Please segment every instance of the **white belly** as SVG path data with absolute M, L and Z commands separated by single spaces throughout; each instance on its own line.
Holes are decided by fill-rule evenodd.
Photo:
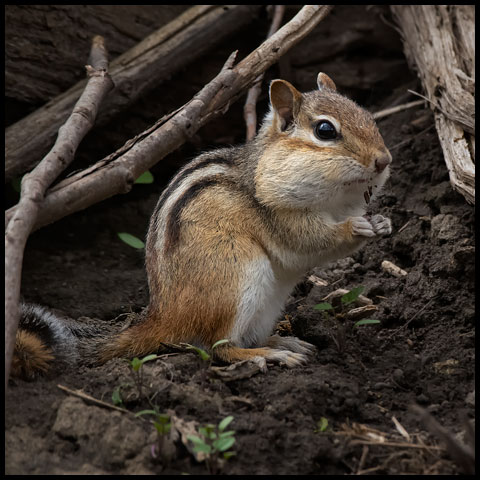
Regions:
M 281 313 L 289 294 L 299 279 L 297 275 L 290 276 L 276 273 L 267 257 L 261 257 L 249 263 L 244 271 L 243 280 L 235 322 L 229 338 L 239 347 L 248 347 L 261 346 L 272 333 Z

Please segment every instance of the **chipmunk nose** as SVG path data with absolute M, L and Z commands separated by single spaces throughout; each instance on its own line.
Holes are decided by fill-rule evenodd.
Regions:
M 378 174 L 379 173 L 380 173 L 391 163 L 392 159 L 391 154 L 387 151 L 378 156 L 375 160 L 375 168 Z

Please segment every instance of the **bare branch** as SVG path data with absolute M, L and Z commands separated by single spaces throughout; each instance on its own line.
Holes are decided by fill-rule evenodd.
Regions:
M 5 379 L 7 385 L 18 322 L 21 273 L 24 249 L 27 239 L 35 224 L 47 189 L 58 176 L 69 164 L 73 160 L 75 152 L 80 142 L 93 125 L 101 102 L 113 85 L 111 80 L 106 70 L 107 62 L 105 49 L 102 37 L 97 36 L 93 38 L 90 59 L 93 65 L 87 65 L 87 74 L 89 78 L 85 89 L 65 124 L 59 129 L 57 141 L 49 153 L 32 172 L 24 176 L 21 187 L 21 197 L 13 216 L 7 226 L 5 236 Z
M 244 107 L 244 116 L 247 130 L 246 135 L 246 140 L 249 141 L 256 135 L 257 121 L 256 108 L 256 104 L 261 91 L 261 84 L 264 76 L 263 72 L 255 81 L 253 85 L 249 90 L 247 94 L 247 98 Z M 279 28 L 282 21 L 285 10 L 285 5 L 275 5 L 273 17 L 269 31 L 266 38 L 270 38 Z

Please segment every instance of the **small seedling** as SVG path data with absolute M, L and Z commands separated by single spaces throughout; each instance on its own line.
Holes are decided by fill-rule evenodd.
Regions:
M 134 414 L 137 416 L 146 415 L 150 414 L 155 416 L 153 424 L 157 432 L 157 442 L 152 447 L 151 453 L 154 458 L 159 458 L 164 465 L 168 464 L 171 459 L 172 453 L 168 435 L 171 429 L 171 420 L 169 415 L 161 413 L 156 410 L 144 410 Z
M 121 390 L 125 385 L 126 384 L 121 384 L 123 385 L 119 385 L 113 390 L 112 395 L 112 401 L 114 405 L 119 406 L 125 408 L 122 397 Z
M 214 349 L 221 345 L 229 342 L 229 339 L 221 339 L 214 343 L 210 349 L 211 353 L 209 353 L 203 349 L 197 347 L 190 344 L 183 344 L 187 350 L 191 350 L 197 353 L 197 354 L 207 368 L 211 365 L 213 358 L 213 353 Z
M 354 288 L 340 297 L 340 303 L 337 307 L 328 302 L 320 303 L 314 306 L 314 309 L 322 312 L 322 314 L 326 320 L 335 319 L 337 325 L 336 330 L 336 335 L 331 335 L 339 351 L 343 352 L 346 340 L 346 331 L 347 325 L 343 322 L 347 307 L 355 302 L 364 290 L 364 286 L 359 286 Z M 363 319 L 354 323 L 354 326 L 360 326 L 380 323 L 380 321 L 375 319 Z
M 205 453 L 205 461 L 210 474 L 216 474 L 223 466 L 225 462 L 236 453 L 228 450 L 234 445 L 235 441 L 234 435 L 235 431 L 224 431 L 233 420 L 234 416 L 226 416 L 218 425 L 208 424 L 199 428 L 199 432 L 200 436 L 191 435 L 187 437 L 194 445 L 194 453 Z
M 132 376 L 136 386 L 139 394 L 139 398 L 143 398 L 143 365 L 147 362 L 158 358 L 158 355 L 152 354 L 147 356 L 140 359 L 136 357 L 131 360 L 127 360 L 131 368 Z
M 328 419 L 324 417 L 321 417 L 319 421 L 317 423 L 317 428 L 315 428 L 314 433 L 323 433 L 327 431 L 329 425 L 328 424 Z

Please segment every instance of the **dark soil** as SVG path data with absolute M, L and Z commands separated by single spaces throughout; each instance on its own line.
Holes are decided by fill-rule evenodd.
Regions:
M 150 419 L 101 407 L 64 392 L 58 384 L 112 404 L 113 391 L 120 390 L 124 407 L 134 413 L 154 406 L 179 420 L 197 422 L 197 427 L 233 415 L 229 429 L 235 430 L 234 456 L 223 465 L 224 475 L 269 474 L 465 474 L 465 468 L 440 437 L 433 434 L 410 407 L 416 404 L 427 410 L 454 440 L 468 444 L 467 423 L 475 419 L 474 352 L 474 208 L 452 189 L 430 112 L 417 108 L 379 120 L 379 126 L 394 159 L 389 180 L 381 197 L 371 207 L 371 211 L 392 218 L 393 235 L 372 241 L 353 256 L 309 273 L 292 294 L 281 322 L 280 334 L 292 333 L 319 348 L 308 365 L 290 370 L 273 364 L 268 371 L 225 382 L 192 353 L 170 352 L 144 365 L 144 396 L 140 399 L 125 361 L 118 359 L 99 367 L 77 367 L 32 381 L 11 380 L 6 398 L 6 473 L 17 474 L 206 474 L 206 463 L 197 461 L 179 438 L 170 448 L 169 462 L 152 457 L 152 446 L 158 437 Z M 123 313 L 138 312 L 149 302 L 143 254 L 118 240 L 117 231 L 144 237 L 151 213 L 165 182 L 154 168 L 157 181 L 151 185 L 136 185 L 130 194 L 116 197 L 32 234 L 25 253 L 22 292 L 26 299 L 60 310 L 73 319 L 84 316 L 106 323 Z M 312 307 L 337 288 L 350 289 L 360 285 L 379 310 L 373 315 L 381 324 L 354 327 L 351 320 L 325 318 Z M 214 143 L 227 132 L 238 142 L 242 141 L 241 105 L 236 105 L 222 118 L 198 133 L 203 144 Z M 359 99 L 373 111 L 391 106 L 406 85 L 400 77 L 391 80 L 390 95 Z M 382 261 L 389 260 L 409 273 L 396 278 L 382 269 Z M 400 433 L 393 418 L 408 432 L 408 438 Z M 324 431 L 318 426 L 324 417 L 329 423 Z M 186 152 L 174 155 L 172 163 Z

